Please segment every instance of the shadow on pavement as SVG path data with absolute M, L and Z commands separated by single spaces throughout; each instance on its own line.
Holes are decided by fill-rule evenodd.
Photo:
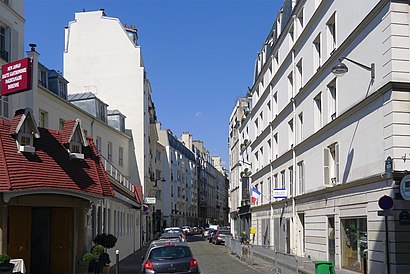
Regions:
M 187 239 L 188 243 L 192 242 L 205 241 L 205 239 L 204 239 L 199 235 L 195 235 L 193 236 L 188 236 Z

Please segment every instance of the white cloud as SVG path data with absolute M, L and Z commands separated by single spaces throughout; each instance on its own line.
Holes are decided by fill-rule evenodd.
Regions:
M 203 113 L 201 112 L 197 112 L 195 115 L 196 119 L 197 118 L 203 115 Z

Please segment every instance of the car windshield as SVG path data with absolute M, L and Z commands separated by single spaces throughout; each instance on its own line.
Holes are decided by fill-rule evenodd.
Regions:
M 222 230 L 218 232 L 220 233 L 218 234 L 230 235 L 230 231 L 228 230 Z
M 154 259 L 161 260 L 161 259 L 165 260 L 176 259 L 192 257 L 192 254 L 188 246 L 163 246 L 158 248 L 152 249 L 152 250 L 149 256 L 149 259 Z

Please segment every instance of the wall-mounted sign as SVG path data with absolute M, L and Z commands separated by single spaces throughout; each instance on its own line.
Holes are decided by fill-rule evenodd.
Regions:
M 399 224 L 402 226 L 409 226 L 410 224 L 410 213 L 406 210 L 402 210 L 400 214 L 399 215 Z
M 241 178 L 242 184 L 242 200 L 250 200 L 249 185 L 249 177 L 243 177 Z
M 410 175 L 405 175 L 401 181 L 400 186 L 400 192 L 404 200 L 405 199 L 406 201 L 410 201 Z
M 9 95 L 29 90 L 32 88 L 32 60 L 29 58 L 25 58 L 20 60 L 6 64 L 2 66 L 1 87 L 1 96 Z
M 274 198 L 287 198 L 287 193 L 286 188 L 276 188 L 273 190 L 273 194 Z
M 156 198 L 154 197 L 146 197 L 145 199 L 145 203 L 148 204 L 156 204 Z

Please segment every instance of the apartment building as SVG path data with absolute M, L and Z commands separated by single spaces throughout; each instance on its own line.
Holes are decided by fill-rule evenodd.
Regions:
M 401 182 L 410 167 L 406 157 L 409 146 L 408 91 L 410 86 L 409 39 L 409 3 L 405 1 L 339 1 L 313 0 L 299 1 L 285 0 L 256 59 L 254 83 L 250 91 L 251 108 L 238 129 L 240 148 L 239 159 L 235 158 L 234 141 L 232 136 L 230 171 L 235 171 L 234 165 L 243 160 L 251 165 L 241 165 L 241 172 L 231 182 L 231 196 L 241 179 L 250 177 L 250 189 L 256 188 L 260 194 L 255 204 L 251 204 L 251 226 L 256 228 L 255 244 L 275 247 L 278 251 L 312 259 L 333 261 L 337 267 L 362 272 L 366 260 L 369 273 L 406 273 L 408 266 L 409 247 L 401 241 L 409 236 L 410 228 L 404 220 L 410 209 L 409 201 L 400 189 L 406 187 Z M 393 199 L 393 210 L 389 213 L 380 212 L 379 199 L 387 195 Z M 229 130 L 234 131 L 236 114 L 232 115 Z M 384 214 L 392 214 L 386 218 L 389 240 L 387 245 Z M 251 169 L 246 175 L 245 168 Z
M 138 43 L 138 33 L 135 26 L 122 24 L 119 19 L 105 15 L 105 11 L 102 9 L 97 11 L 81 12 L 75 13 L 75 19 L 69 23 L 65 30 L 64 69 L 64 77 L 69 80 L 68 89 L 69 94 L 83 91 L 95 93 L 103 101 L 111 105 L 115 105 L 127 119 L 127 128 L 131 129 L 137 163 L 129 170 L 131 177 L 139 176 L 137 184 L 141 185 L 143 192 L 143 200 L 149 196 L 152 189 L 145 189 L 155 185 L 156 178 L 152 175 L 157 171 L 152 169 L 153 164 L 149 162 L 154 158 L 150 156 L 158 139 L 153 113 L 152 90 L 143 61 L 141 49 Z M 144 239 L 148 241 L 152 239 L 152 205 L 151 212 L 143 215 Z
M 208 224 L 228 225 L 228 215 L 229 209 L 227 204 L 228 198 L 228 189 L 227 176 L 226 172 L 221 165 L 220 157 L 213 157 L 204 145 L 203 141 L 197 140 L 192 140 L 192 149 L 196 157 L 198 172 L 198 219 L 199 225 L 204 226 Z
M 171 130 L 161 130 L 158 123 L 159 139 L 159 143 L 165 147 L 165 152 L 166 160 L 164 163 L 163 175 L 167 183 L 163 185 L 162 194 L 163 205 L 163 210 L 162 215 L 164 227 L 171 226 L 180 226 L 187 225 L 196 226 L 198 217 L 197 186 L 197 172 L 195 156 L 193 152 L 180 140 L 173 134 Z

